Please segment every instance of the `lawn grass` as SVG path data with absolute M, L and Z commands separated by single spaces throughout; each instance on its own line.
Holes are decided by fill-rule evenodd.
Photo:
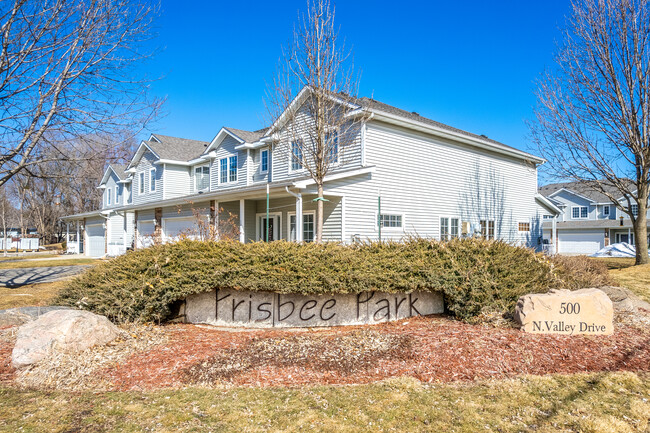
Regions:
M 27 253 L 23 255 L 16 255 L 15 253 L 11 253 L 6 257 L 2 255 L 0 249 L 0 261 L 14 260 L 18 260 L 38 258 L 52 258 L 59 257 L 59 254 L 33 253 Z
M 0 286 L 0 310 L 28 306 L 44 306 L 51 305 L 51 302 L 66 283 L 65 279 L 56 282 L 26 285 L 15 288 L 11 288 Z
M 251 432 L 274 431 L 290 432 L 309 431 L 340 432 L 393 431 L 424 432 L 466 432 L 489 431 L 512 432 L 643 432 L 650 428 L 650 375 L 630 373 L 601 373 L 597 374 L 559 375 L 541 377 L 533 376 L 509 380 L 480 382 L 462 385 L 457 384 L 425 386 L 413 379 L 397 379 L 371 385 L 288 388 L 238 388 L 227 390 L 191 388 L 150 392 L 126 392 L 80 393 L 46 392 L 0 388 L 0 432 L 51 432 L 88 431 L 155 432 Z
M 594 260 L 602 261 L 606 263 L 610 271 L 610 275 L 617 285 L 627 288 L 645 301 L 650 302 L 650 265 L 644 265 L 634 266 L 634 258 L 594 258 Z
M 89 258 L 78 258 L 76 259 L 41 260 L 2 261 L 0 261 L 0 269 L 7 269 L 30 268 L 42 267 L 65 266 L 87 265 L 92 264 L 96 264 L 100 262 L 100 260 Z

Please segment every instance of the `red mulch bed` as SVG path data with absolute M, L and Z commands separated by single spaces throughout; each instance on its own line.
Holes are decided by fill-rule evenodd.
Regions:
M 102 372 L 113 384 L 116 390 L 148 389 L 185 386 L 189 385 L 187 371 L 193 367 L 209 364 L 212 359 L 222 360 L 248 353 L 245 349 L 270 338 L 269 345 L 273 346 L 280 339 L 320 339 L 326 343 L 363 331 L 379 337 L 387 334 L 409 338 L 408 353 L 380 356 L 356 369 L 324 368 L 322 363 L 313 365 L 287 360 L 285 354 L 279 353 L 282 363 L 260 357 L 245 368 L 220 378 L 217 382 L 238 386 L 291 386 L 298 385 L 367 383 L 395 376 L 411 376 L 425 382 L 469 381 L 484 378 L 503 378 L 526 374 L 572 373 L 593 371 L 650 371 L 650 329 L 618 324 L 612 336 L 568 336 L 529 334 L 513 329 L 470 325 L 443 317 L 425 317 L 363 327 L 346 327 L 321 330 L 312 333 L 283 330 L 264 330 L 233 332 L 189 325 L 170 325 L 165 328 L 170 338 L 167 344 L 133 355 L 123 364 Z M 0 339 L 0 382 L 9 382 L 14 374 L 8 363 L 12 344 Z

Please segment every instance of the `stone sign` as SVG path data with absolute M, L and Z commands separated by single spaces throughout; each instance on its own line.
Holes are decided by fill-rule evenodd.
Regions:
M 213 291 L 192 295 L 186 298 L 184 309 L 185 321 L 189 323 L 203 323 L 231 327 L 308 327 L 348 325 L 378 323 L 420 315 L 440 314 L 444 311 L 442 293 L 420 292 L 391 294 L 378 292 L 369 292 L 358 294 L 312 295 L 243 291 L 227 289 Z
M 545 294 L 531 294 L 521 297 L 518 301 L 515 312 L 515 320 L 521 324 L 523 331 L 533 333 L 545 333 L 575 335 L 579 334 L 600 335 L 608 335 L 613 333 L 613 303 L 603 291 L 591 288 L 574 291 L 564 290 L 554 290 Z

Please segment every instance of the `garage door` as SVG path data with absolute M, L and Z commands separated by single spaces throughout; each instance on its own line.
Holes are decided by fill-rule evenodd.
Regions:
M 102 257 L 105 253 L 105 244 L 104 229 L 103 224 L 97 224 L 93 225 L 87 225 L 86 230 L 88 242 L 89 251 L 88 252 L 91 257 Z
M 196 235 L 196 226 L 194 217 L 177 217 L 173 218 L 163 218 L 163 232 L 165 240 L 175 240 L 182 234 L 190 236 Z
M 147 221 L 138 221 L 137 226 L 137 237 L 136 241 L 138 249 L 149 246 L 153 244 L 153 237 L 155 230 L 155 222 L 151 220 Z
M 559 242 L 559 252 L 566 254 L 592 254 L 604 247 L 604 235 L 602 231 L 594 232 L 564 232 L 560 231 L 558 234 Z

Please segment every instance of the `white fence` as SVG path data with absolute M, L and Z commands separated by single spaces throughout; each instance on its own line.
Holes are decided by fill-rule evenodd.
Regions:
M 35 251 L 39 249 L 39 238 L 16 238 L 8 237 L 6 238 L 0 238 L 0 250 L 5 250 L 5 240 L 7 243 L 7 249 L 12 250 L 18 249 L 23 250 L 28 250 Z

